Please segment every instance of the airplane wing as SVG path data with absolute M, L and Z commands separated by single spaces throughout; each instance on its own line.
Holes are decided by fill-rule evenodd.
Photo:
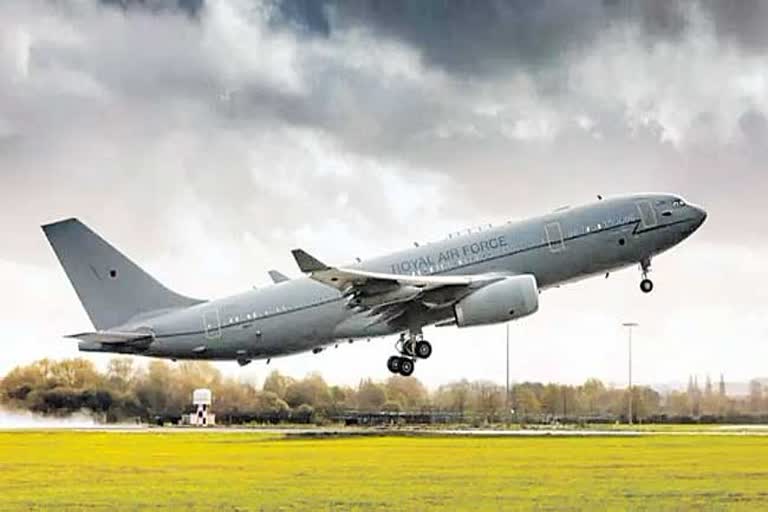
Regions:
M 391 314 L 393 305 L 400 305 L 417 300 L 428 307 L 442 307 L 452 304 L 475 288 L 504 278 L 496 275 L 462 276 L 432 276 L 392 274 L 373 272 L 357 269 L 330 267 L 301 249 L 296 249 L 292 251 L 300 270 L 315 280 L 340 290 L 348 299 L 348 305 L 364 310 L 371 309 L 372 315 Z
M 270 277 L 275 284 L 282 282 L 288 281 L 291 279 L 286 276 L 280 272 L 276 270 L 269 270 L 268 273 Z
M 108 331 L 100 331 L 94 332 L 82 333 L 64 336 L 67 338 L 77 339 L 83 341 L 95 342 L 103 344 L 111 344 L 115 345 L 124 344 L 132 344 L 149 341 L 154 338 L 153 334 L 149 332 L 130 332 Z
M 344 290 L 350 285 L 379 281 L 414 286 L 427 289 L 447 285 L 462 285 L 466 286 L 475 283 L 497 280 L 498 276 L 481 275 L 477 276 L 433 276 L 392 274 L 364 271 L 365 270 L 329 267 L 301 249 L 296 249 L 292 252 L 301 271 L 308 274 L 314 279 L 334 287 L 340 290 Z

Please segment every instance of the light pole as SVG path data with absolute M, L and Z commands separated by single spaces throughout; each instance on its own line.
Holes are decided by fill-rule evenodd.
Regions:
M 628 389 L 629 393 L 628 398 L 628 424 L 632 425 L 633 421 L 632 402 L 633 402 L 632 383 L 632 331 L 634 327 L 638 327 L 640 324 L 633 322 L 626 322 L 621 325 L 628 329 Z
M 505 399 L 505 414 L 509 414 L 510 409 L 509 398 L 509 321 L 506 324 L 506 369 L 505 392 L 506 390 Z

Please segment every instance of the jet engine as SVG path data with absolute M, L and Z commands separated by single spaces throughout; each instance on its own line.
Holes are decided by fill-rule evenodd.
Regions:
M 498 323 L 520 318 L 535 313 L 538 309 L 538 286 L 534 275 L 521 275 L 508 277 L 483 287 L 459 301 L 454 307 L 456 322 L 459 327 L 463 327 Z

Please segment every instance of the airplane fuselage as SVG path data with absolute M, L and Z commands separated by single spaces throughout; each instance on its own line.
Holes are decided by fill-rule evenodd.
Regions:
M 427 276 L 497 274 L 504 276 L 527 274 L 534 275 L 540 289 L 555 287 L 563 283 L 613 271 L 643 262 L 681 242 L 700 226 L 707 215 L 699 208 L 686 204 L 677 195 L 649 194 L 608 199 L 584 206 L 562 209 L 546 215 L 465 234 L 386 255 L 347 267 L 391 274 Z M 319 349 L 342 340 L 383 336 L 451 320 L 455 309 L 431 302 L 408 315 L 391 320 L 378 320 L 368 312 L 351 308 L 341 291 L 306 276 L 185 308 L 135 318 L 115 330 L 122 331 L 143 330 L 153 333 L 154 341 L 146 347 L 109 346 L 87 341 L 80 342 L 80 350 L 117 352 L 178 359 L 250 360 Z

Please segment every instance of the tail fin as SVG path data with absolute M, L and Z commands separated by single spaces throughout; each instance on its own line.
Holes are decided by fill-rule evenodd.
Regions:
M 121 325 L 137 315 L 157 310 L 195 305 L 203 301 L 182 296 L 169 290 L 145 272 L 77 219 L 68 219 L 43 226 L 42 228 L 94 326 L 100 331 Z

